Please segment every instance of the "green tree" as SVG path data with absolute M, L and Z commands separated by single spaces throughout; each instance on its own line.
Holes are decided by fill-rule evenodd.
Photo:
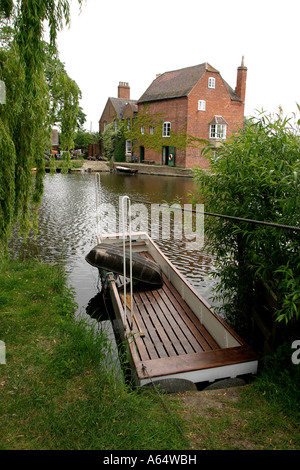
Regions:
M 217 154 L 213 154 L 211 150 L 206 149 L 206 156 L 210 157 L 211 169 L 209 174 L 200 170 L 196 171 L 197 190 L 194 198 L 205 204 L 205 211 L 214 213 L 290 226 L 300 227 L 300 190 L 299 185 L 300 155 L 300 142 L 298 128 L 292 120 L 284 117 L 281 112 L 275 116 L 269 116 L 262 113 L 250 120 L 243 133 L 234 136 L 222 146 Z M 224 218 L 208 217 L 205 223 L 208 247 L 214 254 L 218 263 L 218 274 L 220 281 L 217 294 L 224 302 L 224 311 L 233 313 L 236 319 L 243 320 L 247 326 L 251 320 L 251 313 L 255 300 L 257 283 L 265 283 L 275 292 L 279 306 L 275 320 L 288 322 L 300 318 L 300 258 L 299 249 L 300 235 L 299 231 L 230 220 Z
M 75 131 L 77 126 L 77 119 L 79 107 L 79 98 L 82 96 L 79 88 L 75 81 L 70 78 L 65 71 L 61 71 L 53 76 L 52 92 L 55 97 L 56 113 L 56 122 L 60 128 L 60 142 L 62 149 L 66 151 L 65 155 L 64 166 L 65 172 L 70 166 L 70 151 L 74 146 Z
M 13 8 L 13 0 L 0 0 L 0 16 L 2 16 L 6 19 L 8 19 L 10 16 L 12 12 Z
M 76 82 L 69 77 L 65 69 L 64 64 L 60 61 L 58 51 L 54 47 L 44 43 L 46 55 L 45 59 L 45 72 L 50 94 L 50 118 L 52 122 L 60 127 L 61 139 L 61 143 L 64 149 L 67 150 L 73 147 L 74 141 L 75 130 L 83 125 L 85 121 L 85 115 L 79 104 L 79 100 L 81 97 L 81 92 Z
M 5 82 L 6 90 L 6 104 L 0 106 L 1 136 L 7 142 L 3 136 L 5 132 L 14 144 L 15 154 L 12 158 L 10 147 L 2 148 L 2 164 L 0 168 L 0 173 L 5 174 L 8 167 L 11 171 L 10 178 L 14 180 L 14 195 L 4 186 L 2 204 L 6 207 L 10 207 L 12 218 L 5 218 L 6 222 L 14 220 L 19 222 L 20 230 L 25 234 L 30 227 L 30 219 L 33 223 L 36 217 L 32 218 L 41 199 L 44 174 L 44 150 L 50 140 L 48 115 L 49 93 L 43 70 L 35 73 L 35 86 L 34 99 L 31 99 L 26 84 L 26 76 L 24 67 L 20 57 L 19 48 L 14 38 L 0 50 L 0 77 Z M 0 242 L 7 239 L 10 228 L 8 224 L 4 232 L 0 232 Z M 36 174 L 32 175 L 32 168 L 37 168 Z M 12 159 L 14 164 L 6 163 Z
M 119 122 L 117 130 L 115 130 L 115 123 L 113 122 L 106 126 L 106 128 L 102 134 L 101 137 L 103 144 L 105 158 L 106 157 L 110 159 L 114 156 L 116 161 L 125 161 L 125 122 Z
M 95 138 L 92 134 L 87 131 L 83 129 L 79 129 L 81 130 L 77 130 L 75 135 L 74 142 L 75 147 L 83 149 L 85 153 L 88 151 L 88 147 L 90 143 L 91 144 L 95 142 Z
M 0 200 L 1 221 L 0 242 L 0 253 L 6 250 L 12 223 L 18 222 L 20 230 L 24 235 L 28 234 L 30 227 L 34 226 L 36 219 L 36 215 L 43 191 L 44 165 L 44 149 L 49 146 L 50 138 L 50 118 L 49 112 L 50 94 L 44 71 L 46 59 L 43 37 L 45 24 L 49 25 L 50 41 L 50 48 L 55 49 L 57 31 L 62 28 L 64 24 L 69 22 L 69 2 L 65 0 L 19 0 L 15 2 L 7 0 L 0 0 L 0 7 L 1 45 L 0 54 L 0 79 L 4 81 L 6 86 L 6 104 L 0 104 L 0 137 L 1 143 L 0 176 L 1 185 Z M 72 138 L 73 115 L 71 110 L 67 118 L 66 145 L 69 146 Z M 72 99 L 68 100 L 69 110 L 74 106 Z M 9 181 L 15 183 L 9 187 L 1 184 Z M 32 168 L 36 168 L 36 173 L 32 175 Z M 83 0 L 78 0 L 81 5 Z
M 86 121 L 86 115 L 83 110 L 81 106 L 78 107 L 77 120 L 77 130 L 83 130 L 83 126 Z

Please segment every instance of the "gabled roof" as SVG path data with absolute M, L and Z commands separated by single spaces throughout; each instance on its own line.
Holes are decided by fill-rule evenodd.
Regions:
M 114 98 L 110 97 L 109 99 L 111 102 L 114 108 L 118 119 L 122 119 L 123 118 L 123 114 L 126 107 L 129 103 L 133 109 L 133 110 L 137 111 L 138 110 L 133 107 L 136 105 L 137 101 L 135 100 L 129 100 L 125 98 Z
M 138 112 L 138 110 L 137 101 L 131 100 L 130 99 L 124 109 L 125 110 L 126 107 L 129 106 L 133 113 Z M 122 112 L 124 113 L 124 111 Z
M 164 73 L 156 78 L 138 101 L 138 103 L 163 100 L 188 96 L 194 87 L 206 71 L 210 72 L 219 73 L 219 71 L 207 63 L 198 65 Z M 233 100 L 241 101 L 237 96 L 232 88 L 222 79 L 227 90 Z
M 210 120 L 210 124 L 214 124 L 218 125 L 219 124 L 223 124 L 228 125 L 228 124 L 225 119 L 221 116 L 219 115 L 215 115 L 211 121 Z

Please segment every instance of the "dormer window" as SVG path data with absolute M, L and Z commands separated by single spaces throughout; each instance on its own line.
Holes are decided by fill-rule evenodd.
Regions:
M 201 111 L 205 111 L 206 109 L 206 101 L 204 100 L 198 100 L 198 110 Z
M 211 121 L 210 126 L 210 131 L 209 135 L 210 139 L 226 139 L 227 123 L 223 117 L 221 116 L 214 116 L 214 119 Z
M 213 77 L 209 77 L 208 82 L 208 88 L 210 88 L 214 89 L 215 87 L 215 78 Z

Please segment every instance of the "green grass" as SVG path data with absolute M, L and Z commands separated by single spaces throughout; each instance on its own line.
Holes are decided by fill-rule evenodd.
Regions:
M 84 162 L 85 161 L 83 157 L 79 157 L 79 158 L 70 160 L 70 168 L 72 169 L 76 169 L 81 168 Z M 63 168 L 64 164 L 64 161 L 62 160 L 55 160 L 55 168 Z M 49 166 L 48 164 L 47 166 Z
M 254 383 L 240 388 L 238 393 L 232 397 L 229 390 L 216 390 L 208 394 L 208 406 L 203 407 L 204 396 L 208 392 L 200 392 L 198 401 L 193 399 L 192 403 L 185 399 L 180 412 L 183 418 L 187 422 L 189 430 L 189 438 L 193 448 L 204 450 L 300 450 L 299 423 L 299 412 L 290 410 L 289 414 L 275 401 L 269 401 L 266 390 L 261 389 Z
M 72 289 L 67 288 L 65 273 L 61 267 L 30 260 L 22 262 L 16 261 L 0 263 L 0 339 L 6 343 L 6 364 L 0 364 L 0 449 L 5 450 L 179 450 L 188 449 L 187 441 L 178 430 L 171 417 L 166 411 L 159 396 L 151 390 L 140 392 L 133 390 L 116 378 L 113 370 L 107 370 L 107 357 L 109 346 L 106 333 L 87 324 L 73 318 L 74 306 Z M 281 351 L 263 374 L 250 385 L 241 388 L 233 400 L 228 391 L 200 392 L 189 394 L 165 395 L 164 400 L 180 428 L 194 449 L 282 449 L 287 450 L 300 449 L 299 430 L 299 367 L 290 368 L 289 355 Z M 210 399 L 209 406 L 204 406 L 206 397 Z
M 0 338 L 6 344 L 6 365 L 0 365 L 0 414 L 1 418 L 0 449 L 99 449 L 183 449 L 186 444 L 183 438 L 177 433 L 165 412 L 159 398 L 151 393 L 138 394 L 114 379 L 114 374 L 105 367 L 108 347 L 106 333 L 100 331 L 96 336 L 93 328 L 81 321 L 74 321 L 72 314 L 74 308 L 72 292 L 65 286 L 65 274 L 59 266 L 44 265 L 34 261 L 5 263 L 1 264 L 0 285 Z

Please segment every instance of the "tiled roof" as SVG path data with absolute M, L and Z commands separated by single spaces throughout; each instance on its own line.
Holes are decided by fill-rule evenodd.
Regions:
M 225 119 L 221 116 L 217 115 L 215 115 L 213 119 L 210 122 L 210 124 L 223 124 L 228 125 L 228 124 Z
M 113 97 L 109 98 L 116 112 L 117 116 L 118 119 L 122 119 L 124 111 L 128 103 L 129 104 L 130 104 L 134 111 L 136 111 L 138 110 L 134 108 L 136 105 L 137 101 L 135 100 L 129 100 L 125 98 L 111 98 Z
M 132 101 L 134 100 L 130 101 L 129 100 L 128 104 L 130 107 L 133 113 L 135 112 L 139 112 L 138 111 L 137 101 Z
M 206 71 L 220 73 L 208 63 L 204 63 L 199 65 L 189 67 L 164 73 L 156 78 L 138 101 L 139 103 L 183 97 L 189 95 L 189 94 L 202 76 Z M 232 99 L 240 101 L 239 99 L 231 87 L 222 79 L 231 98 Z

